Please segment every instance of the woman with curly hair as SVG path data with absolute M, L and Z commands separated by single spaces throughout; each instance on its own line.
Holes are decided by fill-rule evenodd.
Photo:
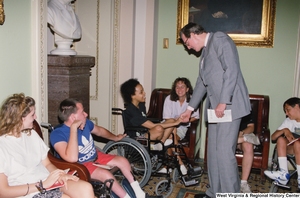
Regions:
M 47 155 L 49 150 L 47 146 L 37 133 L 33 129 L 33 122 L 37 117 L 35 113 L 35 103 L 34 99 L 21 93 L 19 94 L 14 94 L 6 99 L 3 103 L 0 110 L 0 197 L 18 197 L 35 198 L 39 197 L 48 198 L 71 198 L 80 198 L 85 197 L 90 198 L 94 198 L 93 188 L 89 183 L 81 180 L 77 177 L 66 173 L 62 170 L 56 168 L 50 161 Z M 62 187 L 51 190 L 45 190 L 57 182 L 63 185 Z

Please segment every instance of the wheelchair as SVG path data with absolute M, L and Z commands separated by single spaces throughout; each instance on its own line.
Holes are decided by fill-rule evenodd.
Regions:
M 106 144 L 102 150 L 106 153 L 115 154 L 123 156 L 127 158 L 132 166 L 133 173 L 135 177 L 139 182 L 141 187 L 145 186 L 148 182 L 151 176 L 162 176 L 166 178 L 162 180 L 156 185 L 155 191 L 157 195 L 161 195 L 164 197 L 168 197 L 172 193 L 173 187 L 172 182 L 177 183 L 180 179 L 186 187 L 198 184 L 200 182 L 200 178 L 203 173 L 203 169 L 200 167 L 193 167 L 190 162 L 183 148 L 183 144 L 176 145 L 172 144 L 169 146 L 165 146 L 162 144 L 163 149 L 159 151 L 155 150 L 151 150 L 151 143 L 161 143 L 160 141 L 154 140 L 150 140 L 150 134 L 148 134 L 148 139 L 140 135 L 144 133 L 148 133 L 148 129 L 141 127 L 130 127 L 126 125 L 123 112 L 125 110 L 118 108 L 112 108 L 112 113 L 115 115 L 121 115 L 125 132 L 128 136 L 117 142 L 111 141 Z M 181 157 L 187 167 L 188 171 L 186 175 L 181 174 L 180 165 L 178 162 L 177 156 Z M 162 167 L 166 167 L 168 173 L 159 173 L 159 171 Z M 167 150 L 173 148 L 175 151 L 172 156 L 168 154 Z M 170 169 L 173 169 L 171 178 Z M 153 122 L 157 122 L 157 120 L 152 120 Z M 129 132 L 134 132 L 134 135 Z M 174 136 L 173 141 L 174 143 Z
M 272 157 L 271 170 L 271 171 L 275 171 L 279 170 L 278 156 L 277 151 L 277 146 L 275 146 Z M 279 187 L 280 188 L 289 189 L 292 187 L 288 186 L 288 185 L 290 181 L 288 181 L 287 185 L 283 185 L 277 182 L 278 181 L 273 181 L 270 188 L 270 193 L 277 193 Z M 293 175 L 297 174 L 297 170 L 296 166 L 295 157 L 294 155 L 287 154 L 287 159 L 290 163 L 294 169 L 289 171 L 290 177 L 291 179 Z
M 88 171 L 83 165 L 76 163 L 69 163 L 53 156 L 57 155 L 55 153 L 54 147 L 50 146 L 50 154 L 48 154 L 48 157 L 51 157 L 50 161 L 60 168 L 66 168 L 72 167 L 72 169 L 77 170 L 76 176 L 83 180 L 90 182 L 93 188 L 95 196 L 98 198 L 120 198 L 111 190 L 114 180 L 112 179 L 108 179 L 103 182 L 99 181 L 100 180 L 91 179 Z M 130 196 L 132 198 L 136 198 L 135 194 L 130 184 L 127 179 L 123 176 L 120 170 L 116 167 L 115 167 L 109 170 L 114 174 L 114 175 L 116 179 L 120 182 L 120 184 Z M 41 122 L 40 126 L 48 130 L 49 134 L 50 133 L 54 130 L 54 127 L 49 123 L 45 123 Z M 34 124 L 34 128 L 41 137 L 42 139 L 42 133 L 38 123 L 35 120 Z M 96 148 L 100 150 L 102 149 L 98 148 Z

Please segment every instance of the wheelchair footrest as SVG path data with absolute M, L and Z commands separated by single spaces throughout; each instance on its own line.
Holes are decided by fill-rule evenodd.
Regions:
M 278 183 L 280 182 L 274 181 L 273 180 L 273 184 L 277 186 L 283 187 L 289 189 L 292 187 L 285 185 Z
M 193 167 L 192 169 L 191 167 L 188 171 L 188 175 L 190 175 L 194 178 L 199 177 L 202 175 L 204 170 L 200 167 Z
M 195 179 L 189 176 L 183 176 L 182 179 L 183 182 L 186 187 L 192 186 L 198 184 L 200 182 L 199 179 Z

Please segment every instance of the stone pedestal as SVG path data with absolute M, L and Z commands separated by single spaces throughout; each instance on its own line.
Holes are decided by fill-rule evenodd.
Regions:
M 48 122 L 55 126 L 59 123 L 57 115 L 59 105 L 61 101 L 67 98 L 75 98 L 81 100 L 83 104 L 85 110 L 89 115 L 90 80 L 91 69 L 95 64 L 95 57 L 89 56 L 84 56 L 78 55 L 74 56 L 54 55 L 48 55 Z

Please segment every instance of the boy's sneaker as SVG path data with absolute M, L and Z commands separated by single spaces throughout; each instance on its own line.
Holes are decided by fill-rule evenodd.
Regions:
M 249 185 L 247 184 L 249 183 L 241 183 L 241 190 L 240 188 L 241 193 L 252 193 Z
M 270 179 L 274 180 L 283 185 L 286 185 L 288 182 L 290 178 L 290 174 L 287 172 L 281 169 L 280 171 L 267 171 L 269 170 L 264 171 L 264 174 L 270 178 Z

